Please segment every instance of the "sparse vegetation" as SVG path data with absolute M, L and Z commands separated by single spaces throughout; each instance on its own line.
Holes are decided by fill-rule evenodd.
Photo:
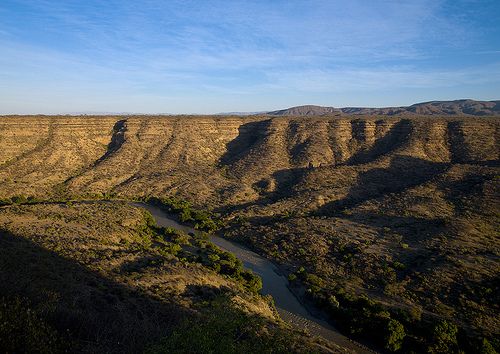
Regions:
M 159 206 L 168 212 L 177 214 L 181 222 L 193 224 L 195 229 L 205 231 L 211 233 L 215 232 L 223 226 L 223 222 L 211 213 L 201 210 L 193 208 L 191 204 L 187 201 L 178 199 L 173 197 L 167 197 L 163 198 L 157 197 L 147 197 L 142 199 L 145 201 Z
M 63 340 L 61 336 L 43 320 L 41 315 L 29 307 L 26 301 L 23 301 L 18 298 L 9 299 L 5 298 L 0 298 L 0 351 L 7 353 L 56 353 L 64 351 Z
M 192 353 L 195 347 L 198 352 L 209 353 L 302 353 L 312 353 L 316 351 L 302 344 L 297 336 L 283 330 L 276 326 L 270 326 L 265 319 L 249 315 L 234 307 L 227 298 L 219 297 L 211 301 L 209 305 L 203 308 L 199 319 L 195 321 L 184 321 L 174 330 L 172 334 L 147 350 L 146 354 L 167 353 Z

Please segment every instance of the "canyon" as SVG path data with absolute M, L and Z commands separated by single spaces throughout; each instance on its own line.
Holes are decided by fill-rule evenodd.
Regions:
M 7 200 L 21 196 L 35 200 L 130 199 L 149 196 L 174 197 L 210 211 L 224 222 L 222 236 L 245 245 L 278 265 L 282 273 L 288 275 L 291 289 L 308 306 L 328 317 L 348 335 L 380 349 L 365 322 L 349 322 L 343 314 L 355 319 L 364 318 L 355 308 L 366 299 L 377 315 L 369 320 L 391 317 L 402 323 L 407 332 L 404 346 L 426 350 L 426 330 L 442 320 L 458 326 L 466 338 L 494 340 L 499 334 L 498 282 L 499 232 L 500 118 L 495 116 L 415 115 L 369 115 L 282 116 L 268 115 L 235 116 L 0 116 L 0 199 Z

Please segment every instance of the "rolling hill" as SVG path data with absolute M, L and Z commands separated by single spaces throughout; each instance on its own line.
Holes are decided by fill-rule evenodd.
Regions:
M 434 101 L 414 104 L 409 106 L 378 108 L 348 107 L 342 108 L 326 107 L 310 105 L 299 106 L 281 110 L 267 112 L 268 115 L 277 116 L 304 116 L 327 115 L 378 115 L 382 116 L 405 115 L 423 115 L 452 116 L 468 115 L 477 116 L 500 115 L 500 101 L 477 101 L 469 99 L 461 99 L 463 100 L 445 101 Z

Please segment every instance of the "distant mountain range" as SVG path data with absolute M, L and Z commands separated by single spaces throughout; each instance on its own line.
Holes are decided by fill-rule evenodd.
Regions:
M 376 108 L 364 107 L 346 107 L 342 108 L 312 105 L 302 105 L 280 110 L 270 111 L 238 112 L 224 112 L 213 114 L 217 116 L 246 116 L 259 115 L 282 116 L 313 116 L 336 115 L 364 115 L 368 116 L 373 115 L 389 116 L 398 115 L 411 115 L 464 116 L 496 116 L 500 115 L 500 100 L 490 101 L 480 101 L 469 99 L 462 99 L 450 101 L 434 101 L 418 103 L 408 106 Z M 169 113 L 153 113 L 119 112 L 81 111 L 81 112 L 58 113 L 63 115 L 120 116 L 149 115 L 153 116 L 164 115 L 180 115 Z M 180 114 L 183 115 L 208 115 L 200 113 Z
M 378 108 L 352 107 L 339 108 L 310 105 L 299 106 L 281 110 L 267 112 L 266 114 L 276 116 L 309 116 L 332 115 L 382 115 L 386 116 L 397 115 L 438 115 L 442 116 L 451 115 L 457 115 L 461 116 L 466 115 L 479 116 L 500 115 L 500 100 L 494 101 L 479 101 L 468 99 L 450 101 L 433 101 L 414 104 L 409 106 Z
M 267 114 L 267 111 L 259 111 L 257 112 L 224 112 L 215 114 L 215 115 L 230 116 L 248 116 L 262 114 Z

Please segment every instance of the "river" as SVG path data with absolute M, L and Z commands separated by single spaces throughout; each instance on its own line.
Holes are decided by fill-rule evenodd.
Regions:
M 262 278 L 263 286 L 261 293 L 265 295 L 270 294 L 273 298 L 278 312 L 283 320 L 300 329 L 305 329 L 310 333 L 324 338 L 343 347 L 359 353 L 374 353 L 371 350 L 351 340 L 337 331 L 336 329 L 325 321 L 315 317 L 304 307 L 288 287 L 288 280 L 281 274 L 276 266 L 272 262 L 243 246 L 239 244 L 220 237 L 216 235 L 210 235 L 210 241 L 222 249 L 235 254 L 243 263 L 244 267 L 251 270 Z M 183 231 L 187 233 L 196 232 L 192 227 L 180 224 L 172 217 L 159 208 L 151 205 L 139 203 L 133 203 L 134 206 L 142 207 L 148 210 L 153 216 L 159 226 L 170 227 Z

